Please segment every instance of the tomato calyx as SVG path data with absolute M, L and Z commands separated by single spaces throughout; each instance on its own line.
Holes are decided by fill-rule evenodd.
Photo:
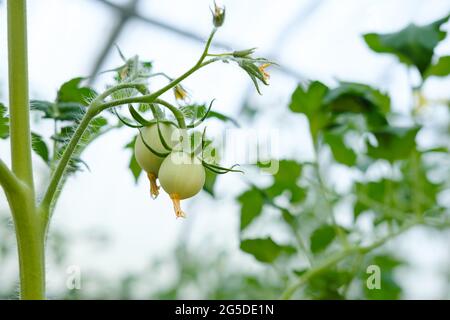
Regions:
M 156 199 L 158 197 L 159 193 L 160 186 L 157 185 L 157 178 L 155 174 L 153 173 L 147 173 L 147 176 L 149 180 L 150 184 L 150 195 L 152 199 Z
M 180 197 L 176 194 L 171 194 L 170 197 L 173 203 L 174 210 L 175 212 L 176 218 L 184 218 L 187 216 L 181 208 L 180 201 Z

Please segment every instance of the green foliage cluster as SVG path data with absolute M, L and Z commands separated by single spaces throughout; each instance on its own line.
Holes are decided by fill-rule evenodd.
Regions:
M 269 186 L 252 186 L 238 197 L 240 205 L 241 250 L 253 256 L 257 261 L 275 267 L 287 281 L 282 298 L 299 297 L 321 299 L 365 298 L 370 299 L 396 299 L 401 297 L 401 289 L 394 277 L 394 271 L 405 263 L 393 253 L 374 251 L 391 239 L 418 225 L 447 229 L 450 225 L 450 209 L 439 202 L 437 197 L 449 191 L 449 129 L 432 128 L 438 135 L 447 137 L 442 144 L 426 149 L 419 144 L 417 137 L 430 124 L 420 115 L 423 108 L 440 108 L 443 104 L 425 100 L 422 89 L 427 80 L 433 77 L 446 77 L 450 75 L 449 56 L 436 56 L 435 49 L 447 34 L 440 28 L 449 20 L 448 16 L 426 26 L 411 25 L 400 31 L 388 34 L 366 34 L 363 39 L 374 52 L 392 54 L 411 71 L 419 73 L 421 80 L 411 93 L 414 103 L 409 114 L 396 114 L 391 107 L 391 99 L 387 93 L 366 84 L 343 81 L 331 87 L 319 81 L 312 81 L 305 85 L 299 85 L 292 94 L 289 111 L 307 117 L 316 158 L 313 162 L 299 162 L 293 159 L 279 161 L 278 172 Z M 268 236 L 247 238 L 246 231 L 263 216 L 278 211 L 278 224 L 282 223 L 288 235 L 287 240 L 277 241 Z M 366 285 L 366 267 L 372 264 L 379 266 L 382 274 L 382 290 L 369 290 Z M 338 190 L 330 177 L 330 169 L 337 166 L 346 168 L 347 175 L 342 176 L 351 186 L 347 191 Z M 344 224 L 336 221 L 336 214 L 343 209 L 343 203 L 350 207 L 351 223 Z M 370 232 L 359 227 L 361 220 L 371 221 Z M 438 169 L 446 174 L 431 180 L 431 173 Z M 448 114 L 450 105 L 447 100 Z

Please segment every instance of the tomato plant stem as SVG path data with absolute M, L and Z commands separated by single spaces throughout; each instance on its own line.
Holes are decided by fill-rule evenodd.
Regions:
M 5 191 L 12 213 L 17 241 L 19 260 L 20 282 L 20 298 L 25 299 L 45 299 L 45 281 L 44 236 L 40 221 L 41 217 L 36 209 L 31 156 L 31 139 L 29 119 L 28 80 L 27 40 L 26 0 L 8 0 L 7 5 L 9 90 L 11 151 L 12 173 L 8 173 L 3 164 L 0 164 L 1 175 L 6 177 Z
M 93 110 L 88 108 L 88 110 L 82 119 L 68 144 L 52 176 L 48 187 L 40 206 L 44 213 L 43 222 L 44 220 L 44 225 L 48 225 L 52 208 L 55 193 L 56 193 L 58 186 L 73 155 L 76 150 L 78 143 L 83 135 L 89 124 L 96 114 L 90 110 Z
M 29 119 L 28 82 L 27 57 L 27 41 L 26 18 L 26 0 L 10 0 L 7 7 L 8 17 L 8 57 L 9 87 L 10 121 L 11 146 L 12 168 L 17 177 L 29 186 L 33 191 L 33 180 L 31 156 L 31 141 Z
M 25 185 L 20 192 L 12 195 L 8 193 L 8 199 L 11 205 L 17 242 L 19 259 L 20 283 L 20 299 L 45 299 L 45 235 L 41 226 L 41 219 L 35 207 L 34 201 L 31 201 L 32 197 L 29 190 Z

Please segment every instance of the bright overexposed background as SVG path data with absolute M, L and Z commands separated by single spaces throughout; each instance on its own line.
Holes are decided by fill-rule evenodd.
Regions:
M 338 80 L 361 81 L 389 91 L 393 97 L 393 108 L 400 112 L 409 109 L 408 77 L 405 69 L 391 57 L 376 55 L 368 49 L 361 37 L 362 33 L 396 31 L 411 22 L 428 23 L 450 12 L 450 0 L 286 0 L 280 1 L 258 0 L 224 0 L 227 10 L 226 22 L 217 34 L 216 43 L 236 49 L 258 47 L 258 54 L 276 60 L 281 66 L 271 70 L 271 86 L 263 88 L 262 97 L 255 93 L 247 76 L 240 69 L 224 64 L 215 64 L 183 82 L 195 98 L 206 102 L 216 97 L 216 108 L 224 113 L 235 116 L 239 114 L 244 101 L 261 111 L 254 126 L 279 129 L 281 156 L 309 160 L 312 156 L 306 121 L 302 116 L 285 118 L 290 95 L 297 83 L 307 79 L 316 79 L 333 84 Z M 248 268 L 255 268 L 252 258 L 238 252 L 239 207 L 232 199 L 247 186 L 239 176 L 229 175 L 220 178 L 216 187 L 218 199 L 214 200 L 206 192 L 183 204 L 190 218 L 183 220 L 175 220 L 170 199 L 165 194 L 153 202 L 148 195 L 148 182 L 142 177 L 136 186 L 128 169 L 129 151 L 123 148 L 135 133 L 130 129 L 121 129 L 111 133 L 92 144 L 82 157 L 91 168 L 70 178 L 58 204 L 52 226 L 77 239 L 71 246 L 68 265 L 76 265 L 87 272 L 92 270 L 110 276 L 141 270 L 148 261 L 173 250 L 178 241 L 188 241 L 189 246 L 202 248 L 205 255 L 218 250 L 228 250 L 236 261 L 244 261 Z M 120 18 L 119 10 L 98 0 L 28 0 L 29 34 L 29 74 L 32 99 L 53 99 L 60 84 L 74 77 L 91 75 Z M 129 18 L 113 40 L 127 56 L 138 54 L 141 58 L 154 61 L 155 69 L 176 76 L 194 64 L 204 44 L 194 37 L 205 39 L 211 29 L 210 1 L 157 0 L 140 0 L 135 11 L 145 19 Z M 414 266 L 410 272 L 399 276 L 409 298 L 440 298 L 446 288 L 441 278 L 436 275 L 438 269 L 450 264 L 449 244 L 433 238 L 425 231 L 419 229 L 398 243 L 402 255 L 408 256 Z M 6 32 L 5 1 L 0 2 L 0 92 L 4 101 L 7 97 Z M 121 60 L 113 45 L 109 47 L 97 70 L 106 70 L 121 65 Z M 50 290 L 56 292 L 65 286 L 65 275 L 50 267 L 48 281 Z M 450 86 L 449 81 L 431 84 L 425 89 L 433 97 L 448 97 Z M 100 251 L 89 238 L 97 229 L 105 232 L 112 243 Z M 46 166 L 37 159 L 37 183 L 44 183 L 47 176 Z M 100 91 L 110 80 L 107 75 L 96 78 L 93 84 Z M 159 274 L 159 286 L 170 280 L 171 269 Z M 450 54 L 450 40 L 437 48 L 440 53 Z M 0 153 L 5 160 L 9 154 L 6 143 L 0 142 Z M 110 1 L 118 6 L 127 5 L 128 0 Z M 161 27 L 158 22 L 171 26 L 176 30 Z M 5 209 L 6 203 L 2 196 L 0 206 Z M 187 32 L 193 36 L 182 35 L 177 30 Z M 40 125 L 39 130 L 51 130 Z

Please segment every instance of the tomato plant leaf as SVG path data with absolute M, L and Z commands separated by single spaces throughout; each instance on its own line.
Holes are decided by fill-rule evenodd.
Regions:
M 425 74 L 426 79 L 427 78 L 432 76 L 441 77 L 445 77 L 450 75 L 450 56 L 442 56 L 444 57 L 440 57 L 438 61 L 433 65 L 428 68 Z
M 38 100 L 32 100 L 30 103 L 30 109 L 40 111 L 44 113 L 43 119 L 51 119 L 63 121 L 76 121 L 80 119 L 86 111 L 84 107 L 78 103 L 74 102 L 68 102 L 54 103 L 46 101 Z
M 314 299 L 323 300 L 341 300 L 345 298 L 339 290 L 343 286 L 347 284 L 352 278 L 351 273 L 345 270 L 327 269 L 318 276 L 312 277 L 307 286 L 306 290 L 310 296 Z
M 0 105 L 0 139 L 5 139 L 9 137 L 9 119 L 6 114 L 7 110 L 7 109 L 1 102 Z
M 303 113 L 309 118 L 319 111 L 322 105 L 323 100 L 328 91 L 328 87 L 322 83 L 318 81 L 314 81 L 306 88 L 300 85 L 296 88 L 291 97 L 291 101 L 289 105 L 289 109 L 294 112 L 299 113 Z
M 376 89 L 364 84 L 349 82 L 340 82 L 339 86 L 329 91 L 324 99 L 324 103 L 330 105 L 331 110 L 335 113 L 347 112 L 352 113 L 362 113 L 377 112 L 383 114 L 385 114 L 390 111 L 390 100 L 389 96 Z
M 401 62 L 407 65 L 415 65 L 423 76 L 431 63 L 435 47 L 446 37 L 446 32 L 441 30 L 441 26 L 449 19 L 450 15 L 445 17 L 427 25 L 419 26 L 412 24 L 397 32 L 384 34 L 371 33 L 364 35 L 364 39 L 368 46 L 374 51 L 380 53 L 386 53 L 395 55 Z
M 66 82 L 62 85 L 58 91 L 57 96 L 56 102 L 60 103 L 63 102 L 75 102 L 81 104 L 79 105 L 87 106 L 92 99 L 97 95 L 95 91 L 91 88 L 81 86 L 81 82 L 86 79 L 82 77 L 77 77 Z
M 218 175 L 214 173 L 209 170 L 205 170 L 206 175 L 205 179 L 205 183 L 202 189 L 213 197 L 215 197 L 214 188 L 216 182 L 217 176 Z
M 334 239 L 336 235 L 335 229 L 333 226 L 327 225 L 323 225 L 319 227 L 312 233 L 312 234 L 310 238 L 310 248 L 313 253 L 318 253 L 324 250 L 331 244 Z
M 404 262 L 395 257 L 388 255 L 379 255 L 371 258 L 369 265 L 377 266 L 380 271 L 380 289 L 369 289 L 367 282 L 368 278 L 371 274 L 362 273 L 362 288 L 367 299 L 376 300 L 396 300 L 400 298 L 402 290 L 395 278 L 394 273 L 396 269 L 404 264 Z
M 224 122 L 230 122 L 237 127 L 239 127 L 239 123 L 231 117 L 219 112 L 214 111 L 209 108 L 204 104 L 193 104 L 185 106 L 179 109 L 183 112 L 185 117 L 191 120 L 192 124 L 196 123 L 196 120 L 203 120 L 209 118 L 215 118 Z
M 279 167 L 278 171 L 274 176 L 274 180 L 272 185 L 265 190 L 266 194 L 271 198 L 278 196 L 287 191 L 289 192 L 289 198 L 292 203 L 296 203 L 302 201 L 306 195 L 306 191 L 298 185 L 298 181 L 301 175 L 302 169 L 302 165 L 292 160 L 280 160 L 279 163 Z
M 291 101 L 289 105 L 290 110 L 297 113 L 303 113 L 308 119 L 312 137 L 316 140 L 319 131 L 328 125 L 330 118 L 330 113 L 323 106 L 323 101 L 329 89 L 326 85 L 318 81 L 314 81 L 305 88 L 299 84 L 291 96 Z
M 396 160 L 400 160 L 408 158 L 411 153 L 416 147 L 416 141 L 415 143 L 416 136 L 419 130 L 419 127 L 404 128 L 398 127 L 386 127 L 377 131 L 373 132 L 378 142 L 378 146 L 373 146 L 368 143 L 368 150 L 367 154 L 371 157 L 377 159 L 384 159 L 392 162 Z
M 357 157 L 355 152 L 344 143 L 344 135 L 336 133 L 330 131 L 324 132 L 324 140 L 330 148 L 333 155 L 334 159 L 338 162 L 351 167 L 355 165 Z
M 241 205 L 241 210 L 240 229 L 241 231 L 245 229 L 251 222 L 261 214 L 264 204 L 264 200 L 262 195 L 260 191 L 256 188 L 252 188 L 239 196 L 238 200 Z
M 49 162 L 49 151 L 47 145 L 43 139 L 42 136 L 36 133 L 32 132 L 31 134 L 32 138 L 32 148 L 35 153 L 40 157 L 41 157 L 44 162 L 48 164 Z
M 268 238 L 254 239 L 248 239 L 242 240 L 240 246 L 241 250 L 252 255 L 259 261 L 265 263 L 271 263 L 275 261 L 281 254 L 293 255 L 296 251 L 295 247 L 288 245 L 280 245 L 275 242 L 269 237 Z
M 137 161 L 135 157 L 134 150 L 134 146 L 136 138 L 135 136 L 125 147 L 126 149 L 130 149 L 131 151 L 131 155 L 130 159 L 129 164 L 128 166 L 133 176 L 135 183 L 137 183 L 140 176 L 142 172 L 142 170 Z

